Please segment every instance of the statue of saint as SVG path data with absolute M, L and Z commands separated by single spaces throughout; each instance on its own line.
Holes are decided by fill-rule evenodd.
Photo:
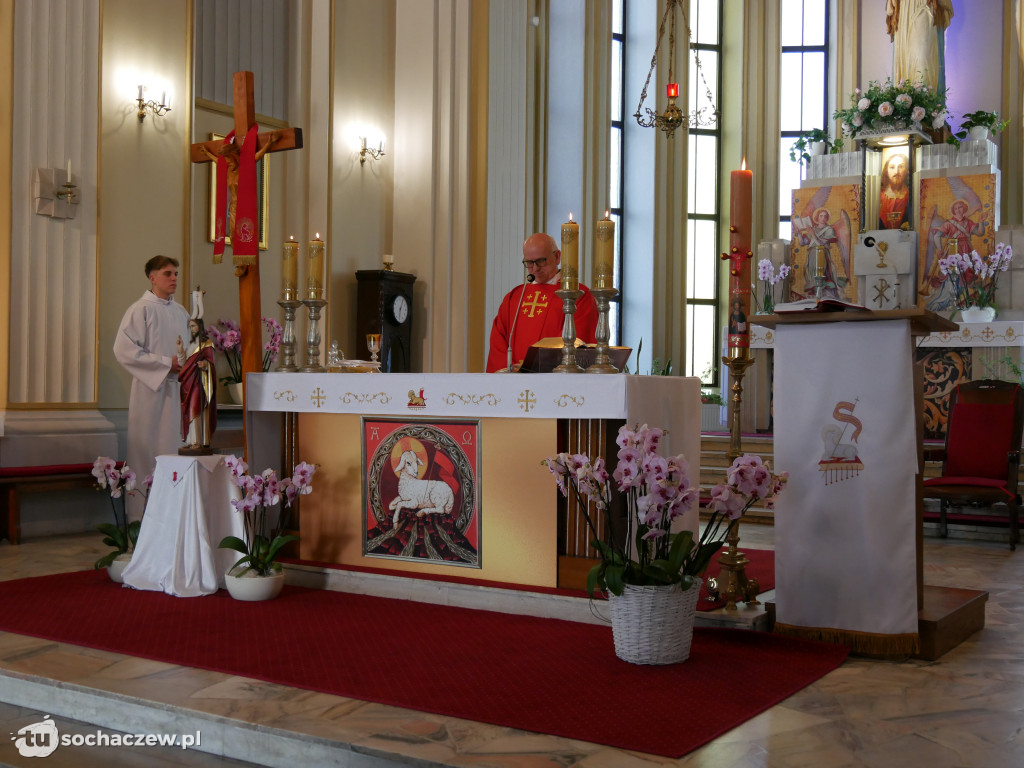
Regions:
M 177 343 L 177 355 L 180 366 L 178 377 L 181 403 L 181 430 L 185 444 L 178 452 L 183 455 L 212 455 L 210 440 L 216 428 L 216 373 L 214 361 L 214 344 L 208 338 L 202 316 L 201 292 L 198 287 L 193 294 L 194 309 L 193 316 L 189 319 L 188 326 L 191 335 L 187 352 L 179 336 Z
M 952 0 L 886 0 L 886 14 L 887 28 L 894 45 L 893 70 L 893 80 L 897 83 L 905 79 L 924 84 L 937 91 L 945 91 L 944 58 L 944 33 L 953 16 Z

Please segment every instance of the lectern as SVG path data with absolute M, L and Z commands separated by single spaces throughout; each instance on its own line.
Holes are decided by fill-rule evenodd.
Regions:
M 983 626 L 986 593 L 928 587 L 923 584 L 922 427 L 922 378 L 913 356 L 915 336 L 956 329 L 956 324 L 925 309 L 877 311 L 797 312 L 759 318 L 759 324 L 776 329 L 774 407 L 776 469 L 790 472 L 790 483 L 776 507 L 776 630 L 786 634 L 844 643 L 856 653 L 886 658 L 937 657 Z

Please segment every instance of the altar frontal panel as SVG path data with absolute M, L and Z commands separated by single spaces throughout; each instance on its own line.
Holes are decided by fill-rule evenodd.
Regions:
M 555 587 L 557 583 L 557 492 L 541 460 L 557 452 L 556 420 L 487 418 L 477 420 L 429 419 L 417 420 L 344 414 L 300 414 L 299 419 L 299 456 L 318 465 L 316 493 L 302 498 L 300 555 L 304 560 L 388 570 L 396 573 L 479 579 L 523 585 Z M 392 522 L 396 510 L 401 522 L 423 521 L 404 505 L 389 506 L 402 495 L 397 492 L 397 476 L 391 466 L 389 435 L 397 445 L 406 436 L 422 441 L 428 435 L 445 447 L 446 456 L 455 456 L 453 478 L 460 477 L 461 495 L 453 494 L 452 515 L 466 514 L 469 497 L 475 493 L 476 511 L 454 526 L 466 525 L 457 541 L 476 542 L 476 560 L 434 559 L 380 552 L 366 550 L 372 524 L 380 528 Z M 379 502 L 373 501 L 367 476 L 376 456 L 380 463 L 378 474 L 383 483 Z M 369 509 L 379 504 L 381 517 L 392 515 L 384 521 Z M 443 458 L 430 471 L 442 474 Z M 369 431 L 378 426 L 375 439 Z

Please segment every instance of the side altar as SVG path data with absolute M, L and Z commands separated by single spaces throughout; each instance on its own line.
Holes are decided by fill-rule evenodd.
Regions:
M 579 512 L 559 498 L 554 480 L 542 461 L 560 451 L 602 454 L 614 465 L 616 431 L 623 422 L 665 427 L 667 453 L 683 453 L 697 468 L 700 448 L 700 381 L 696 378 L 627 375 L 483 374 L 251 373 L 247 381 L 248 454 L 253 468 L 280 464 L 279 447 L 295 458 L 318 464 L 317 492 L 301 500 L 300 557 L 308 561 L 443 579 L 467 579 L 545 588 L 578 586 L 587 556 L 589 536 L 577 518 Z M 698 513 L 694 508 L 681 523 L 696 530 Z M 285 445 L 273 437 L 284 433 Z

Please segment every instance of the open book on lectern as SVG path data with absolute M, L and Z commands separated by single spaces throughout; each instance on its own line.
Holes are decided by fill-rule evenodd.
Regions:
M 820 299 L 809 298 L 796 301 L 775 304 L 774 310 L 775 314 L 781 314 L 801 312 L 834 312 L 850 310 L 855 311 L 869 311 L 868 307 L 855 303 L 833 298 L 826 298 Z

